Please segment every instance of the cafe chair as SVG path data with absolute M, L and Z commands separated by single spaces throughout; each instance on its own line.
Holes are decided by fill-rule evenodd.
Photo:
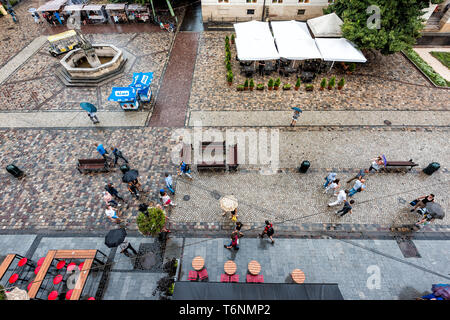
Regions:
M 51 292 L 50 293 L 48 296 L 48 300 L 55 300 L 57 299 L 59 295 L 58 291 L 55 290 Z
M 263 275 L 259 275 L 255 276 L 255 277 L 253 282 L 258 283 L 264 283 L 264 279 Z
M 201 281 L 206 280 L 208 279 L 208 275 L 207 270 L 208 269 L 204 268 L 202 270 L 198 272 L 199 277 Z
M 239 282 L 239 275 L 237 274 L 233 274 L 235 275 L 230 276 L 230 282 Z
M 230 282 L 230 276 L 226 274 L 221 274 L 221 276 L 220 281 L 223 282 L 228 282 L 226 283 Z
M 71 296 L 73 292 L 73 289 L 72 289 L 68 291 L 67 292 L 65 296 L 65 299 L 68 300 L 70 300 Z
M 190 272 L 189 270 L 188 279 L 190 281 L 197 281 L 197 272 L 193 270 L 191 270 Z
M 72 262 L 68 264 L 67 267 L 67 272 L 70 273 L 74 270 L 75 270 L 77 266 L 76 265 L 74 262 Z
M 246 282 L 249 283 L 253 283 L 254 281 L 254 276 L 250 274 L 247 274 L 246 278 Z
M 9 278 L 8 282 L 9 284 L 13 284 L 19 281 L 22 282 L 27 280 L 25 279 L 19 278 L 19 274 L 15 273 Z
M 18 262 L 18 266 L 21 267 L 25 266 L 23 265 L 28 265 L 30 267 L 34 267 L 36 266 L 34 262 L 30 260 L 25 257 L 23 258 Z
M 56 269 L 59 270 L 63 269 L 65 267 L 66 263 L 64 260 L 62 260 L 58 262 L 56 266 Z
M 37 263 L 37 267 L 40 267 L 43 263 L 45 259 L 45 257 L 43 257 L 39 259 Z

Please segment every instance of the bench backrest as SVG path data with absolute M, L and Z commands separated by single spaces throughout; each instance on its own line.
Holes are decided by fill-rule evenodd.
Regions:
M 79 164 L 81 165 L 98 164 L 105 164 L 106 159 L 78 159 Z

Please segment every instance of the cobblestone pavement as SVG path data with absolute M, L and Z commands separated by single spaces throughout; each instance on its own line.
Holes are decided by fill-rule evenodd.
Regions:
M 62 57 L 55 58 L 49 55 L 46 44 L 14 73 L 10 77 L 0 88 L 0 98 L 1 110 L 27 111 L 44 110 L 79 110 L 79 103 L 85 101 L 93 102 L 99 110 L 118 110 L 118 103 L 106 101 L 113 86 L 128 86 L 131 82 L 133 72 L 154 72 L 154 79 L 150 87 L 154 92 L 158 90 L 164 66 L 167 62 L 172 35 L 168 33 L 157 32 L 155 33 L 123 34 L 95 34 L 86 36 L 94 43 L 106 43 L 113 44 L 127 52 L 129 58 L 127 70 L 118 78 L 110 81 L 96 88 L 76 88 L 66 87 L 55 75 L 56 70 L 59 66 L 59 61 Z
M 294 105 L 306 110 L 442 110 L 447 110 L 450 99 L 450 90 L 445 90 L 432 87 L 427 81 L 402 54 L 397 54 L 387 57 L 381 55 L 367 54 L 368 63 L 358 65 L 355 74 L 349 75 L 341 73 L 335 68 L 330 72 L 323 76 L 329 79 L 332 75 L 336 75 L 336 82 L 343 76 L 347 83 L 341 91 L 318 90 L 322 75 L 314 81 L 315 91 L 306 93 L 303 86 L 299 91 L 267 90 L 267 83 L 269 76 L 262 78 L 258 75 L 254 77 L 255 83 L 263 82 L 266 86 L 265 91 L 255 91 L 236 92 L 236 84 L 243 84 L 245 77 L 239 74 L 238 62 L 234 59 L 236 52 L 232 44 L 232 66 L 235 77 L 232 86 L 228 87 L 226 80 L 224 38 L 231 32 L 202 32 L 199 42 L 199 52 L 195 68 L 191 96 L 189 103 L 190 110 L 287 110 Z M 293 74 L 290 78 L 282 77 L 280 82 L 295 85 L 295 78 Z M 274 79 L 279 76 L 273 74 Z

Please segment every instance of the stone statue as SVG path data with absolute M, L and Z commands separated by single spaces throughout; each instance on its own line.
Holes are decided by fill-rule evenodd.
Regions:
M 83 51 L 90 66 L 93 68 L 97 67 L 101 65 L 101 63 L 92 45 L 79 30 L 75 30 L 77 34 L 77 38 L 79 39 L 80 47 Z

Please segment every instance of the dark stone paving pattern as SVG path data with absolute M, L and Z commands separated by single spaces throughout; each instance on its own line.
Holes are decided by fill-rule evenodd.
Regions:
M 189 99 L 192 80 L 192 76 L 197 53 L 198 33 L 190 33 L 180 32 L 177 36 L 171 54 L 167 69 L 164 75 L 163 83 L 158 94 L 153 113 L 149 125 L 157 127 L 183 127 L 185 123 L 185 118 L 187 106 Z

